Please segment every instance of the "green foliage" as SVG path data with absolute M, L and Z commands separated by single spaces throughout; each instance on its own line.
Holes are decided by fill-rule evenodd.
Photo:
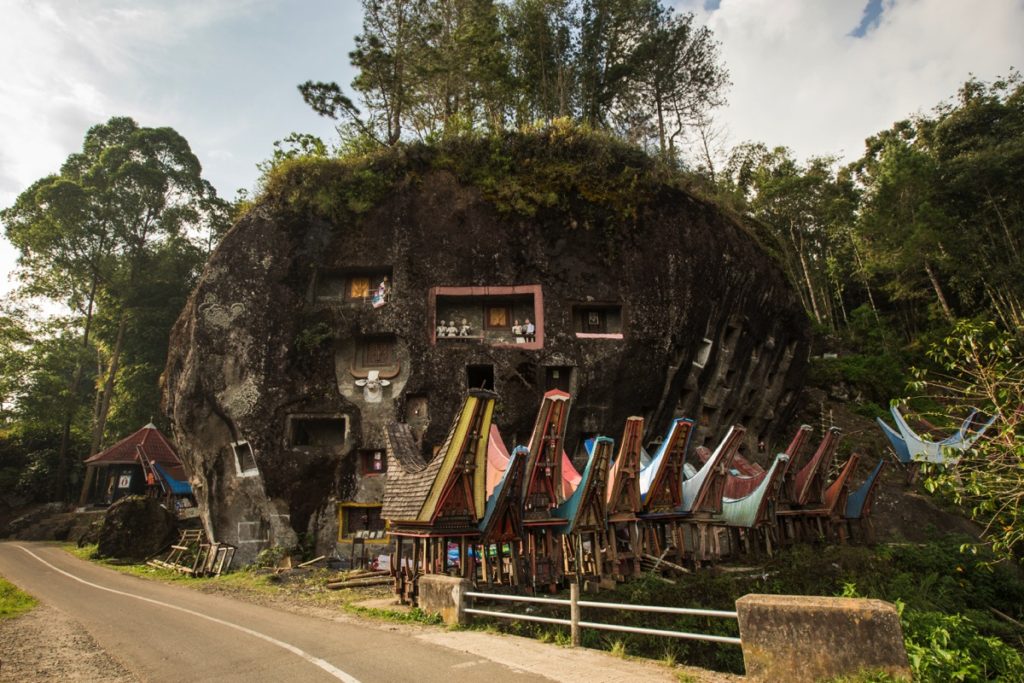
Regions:
M 995 680 L 1015 680 L 1013 649 L 1006 643 L 1021 643 L 1019 630 L 990 611 L 993 607 L 1018 620 L 1024 619 L 1024 578 L 1007 563 L 993 563 L 994 557 L 984 552 L 961 553 L 963 539 L 945 538 L 927 543 L 868 547 L 838 546 L 815 547 L 799 546 L 784 550 L 762 567 L 747 574 L 699 572 L 670 584 L 647 574 L 590 598 L 597 601 L 732 610 L 736 599 L 748 593 L 796 595 L 837 595 L 876 598 L 900 604 L 909 648 L 911 636 L 919 646 L 945 638 L 936 628 L 950 629 L 952 624 L 964 625 L 962 632 L 954 628 L 949 635 L 949 647 L 982 658 L 978 666 Z M 739 648 L 696 641 L 672 641 L 666 646 L 666 638 L 631 634 L 604 635 L 600 632 L 583 629 L 583 646 L 608 650 L 617 642 L 630 654 L 655 659 L 668 659 L 719 671 L 742 672 L 742 654 Z M 583 620 L 732 636 L 738 634 L 733 620 L 637 613 L 583 608 Z M 542 637 L 553 643 L 568 632 L 564 628 L 502 620 L 485 623 L 506 632 Z M 886 677 L 866 672 L 854 681 L 888 681 Z M 565 618 L 565 609 L 542 609 L 545 615 Z M 920 666 L 932 671 L 937 662 L 923 661 Z M 937 659 L 954 657 L 938 652 Z M 954 676 L 957 667 L 944 670 Z
M 1024 681 L 1024 658 L 1019 651 L 995 637 L 982 635 L 970 619 L 960 614 L 946 614 L 937 612 L 910 610 L 900 604 L 901 620 L 906 648 L 915 680 L 939 683 L 950 681 Z
M 1024 403 L 1024 339 L 1021 335 L 1002 331 L 992 322 L 959 321 L 943 341 L 932 348 L 929 355 L 939 369 L 930 371 L 916 371 L 915 389 L 930 396 L 944 408 L 947 415 L 963 416 L 974 407 L 999 418 L 982 439 L 955 464 L 946 468 L 928 468 L 924 484 L 932 491 L 949 498 L 968 509 L 974 519 L 985 525 L 984 538 L 1000 556 L 1020 560 L 1024 546 L 1024 416 L 1020 408 Z
M 627 647 L 625 642 L 619 638 L 611 639 L 610 645 L 608 648 L 609 653 L 616 657 L 623 658 L 627 657 Z
M 326 322 L 320 321 L 302 329 L 297 336 L 295 342 L 296 351 L 300 354 L 312 354 L 318 351 L 328 342 L 332 339 L 334 334 L 330 325 Z
M 259 552 L 252 566 L 254 568 L 269 568 L 276 567 L 283 559 L 289 553 L 288 549 L 278 545 L 274 545 Z
M 557 220 L 573 229 L 601 229 L 611 238 L 626 233 L 637 220 L 639 207 L 667 185 L 681 188 L 687 183 L 685 174 L 611 137 L 561 120 L 551 125 L 518 133 L 505 133 L 484 137 L 472 135 L 446 139 L 434 145 L 416 143 L 361 157 L 333 160 L 308 157 L 285 160 L 269 176 L 264 200 L 284 205 L 304 217 L 319 216 L 342 228 L 407 183 L 414 183 L 430 172 L 447 171 L 464 183 L 477 188 L 499 211 L 540 220 Z
M 345 604 L 345 610 L 351 613 L 382 620 L 403 623 L 416 623 L 430 625 L 443 625 L 443 618 L 438 614 L 425 612 L 416 607 L 405 611 L 396 611 L 362 606 L 355 604 Z
M 906 370 L 901 358 L 895 355 L 877 355 L 845 354 L 835 358 L 818 358 L 812 359 L 809 370 L 808 381 L 810 385 L 824 388 L 841 383 L 849 384 L 860 397 L 855 402 L 861 405 L 873 404 L 875 406 L 886 405 L 891 398 L 901 394 L 906 384 Z
M 0 214 L 7 236 L 19 252 L 19 298 L 43 297 L 64 308 L 65 315 L 48 317 L 36 312 L 30 325 L 25 314 L 9 306 L 0 326 L 0 365 L 4 425 L 16 431 L 44 427 L 56 438 L 56 465 L 49 469 L 49 459 L 32 455 L 33 478 L 46 468 L 52 497 L 66 498 L 80 456 L 100 449 L 109 430 L 122 435 L 160 414 L 157 381 L 165 363 L 169 330 L 182 308 L 208 250 L 226 229 L 229 207 L 202 177 L 199 163 L 185 139 L 171 128 L 147 128 L 126 117 L 115 117 L 88 130 L 80 152 L 70 155 L 57 173 L 37 180 Z
M 693 13 L 675 13 L 663 0 L 512 0 L 363 0 L 363 23 L 349 58 L 357 74 L 351 86 L 361 104 L 357 105 L 337 83 L 308 81 L 298 86 L 302 97 L 319 114 L 339 121 L 343 148 L 352 137 L 360 148 L 368 141 L 388 147 L 413 139 L 432 142 L 482 131 L 495 132 L 561 117 L 608 130 L 674 157 L 691 123 L 722 102 L 729 82 L 710 29 L 695 25 Z
M 17 587 L 0 577 L 0 620 L 15 617 L 32 609 L 38 603 L 33 597 L 21 591 Z

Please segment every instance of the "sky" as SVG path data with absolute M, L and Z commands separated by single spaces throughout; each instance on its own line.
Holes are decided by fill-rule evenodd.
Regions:
M 239 188 L 253 189 L 258 174 L 256 164 L 270 156 L 273 142 L 296 130 L 332 139 L 334 127 L 303 104 L 295 86 L 306 80 L 336 81 L 346 86 L 354 75 L 346 59 L 360 26 L 360 2 L 351 0 L 0 0 L 0 207 L 7 207 L 33 181 L 57 170 L 68 155 L 78 150 L 87 129 L 114 116 L 130 115 L 144 126 L 172 126 L 188 140 L 219 195 L 232 199 Z M 830 154 L 851 160 L 860 155 L 865 137 L 949 98 L 970 75 L 989 81 L 1024 65 L 1024 0 L 672 0 L 678 11 L 692 12 L 714 32 L 732 81 L 727 106 L 714 114 L 727 146 L 753 140 L 791 148 L 799 158 Z M 17 254 L 0 238 L 0 292 L 7 290 Z

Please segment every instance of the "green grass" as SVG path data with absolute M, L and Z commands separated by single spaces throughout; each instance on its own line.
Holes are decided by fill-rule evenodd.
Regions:
M 122 573 L 145 579 L 178 584 L 200 591 L 226 594 L 258 602 L 277 601 L 284 603 L 299 603 L 307 606 L 339 609 L 361 617 L 394 622 L 441 624 L 441 618 L 418 610 L 398 611 L 362 606 L 356 603 L 368 597 L 365 591 L 349 589 L 327 590 L 325 584 L 339 578 L 338 572 L 322 569 L 315 570 L 299 578 L 293 578 L 264 569 L 248 568 L 228 572 L 216 577 L 193 577 L 172 570 L 141 564 L 120 562 L 95 556 L 96 545 L 80 547 L 68 545 L 64 549 L 77 557 Z
M 4 619 L 13 618 L 31 610 L 35 607 L 37 603 L 36 599 L 20 590 L 15 586 L 2 578 L 0 578 L 0 619 Z

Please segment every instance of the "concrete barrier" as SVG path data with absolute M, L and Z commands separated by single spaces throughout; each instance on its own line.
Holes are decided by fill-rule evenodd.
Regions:
M 463 611 L 464 606 L 467 599 L 464 595 L 467 591 L 472 591 L 472 580 L 442 575 L 424 575 L 418 578 L 417 592 L 418 590 L 417 605 L 423 612 L 439 614 L 447 625 L 465 624 L 467 617 Z
M 895 677 L 910 680 L 910 670 L 897 611 L 892 604 L 880 600 L 862 599 L 749 594 L 739 599 L 736 604 L 746 672 L 749 679 L 769 681 L 808 682 L 867 671 L 883 671 Z

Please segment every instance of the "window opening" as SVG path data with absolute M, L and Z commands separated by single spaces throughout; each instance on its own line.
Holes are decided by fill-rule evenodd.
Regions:
M 376 306 L 383 305 L 391 295 L 391 270 L 388 266 L 339 270 L 327 270 L 317 273 L 316 299 L 322 301 L 339 300 L 351 303 L 372 303 Z
M 479 389 L 494 390 L 494 374 L 493 365 L 466 365 L 467 383 L 467 387 L 471 389 Z
M 575 449 L 573 452 L 572 460 L 575 462 L 585 462 L 587 454 L 586 445 L 587 441 L 594 438 L 598 435 L 597 432 L 581 432 Z
M 367 276 L 355 276 L 348 279 L 348 285 L 346 291 L 346 296 L 347 300 L 365 299 L 370 296 L 370 278 Z
M 703 428 L 709 426 L 711 422 L 714 417 L 716 410 L 711 407 L 706 406 L 702 408 L 700 420 L 700 424 Z
M 423 395 L 415 395 L 409 394 L 406 399 L 406 422 L 422 421 L 429 420 L 429 404 L 427 396 Z

